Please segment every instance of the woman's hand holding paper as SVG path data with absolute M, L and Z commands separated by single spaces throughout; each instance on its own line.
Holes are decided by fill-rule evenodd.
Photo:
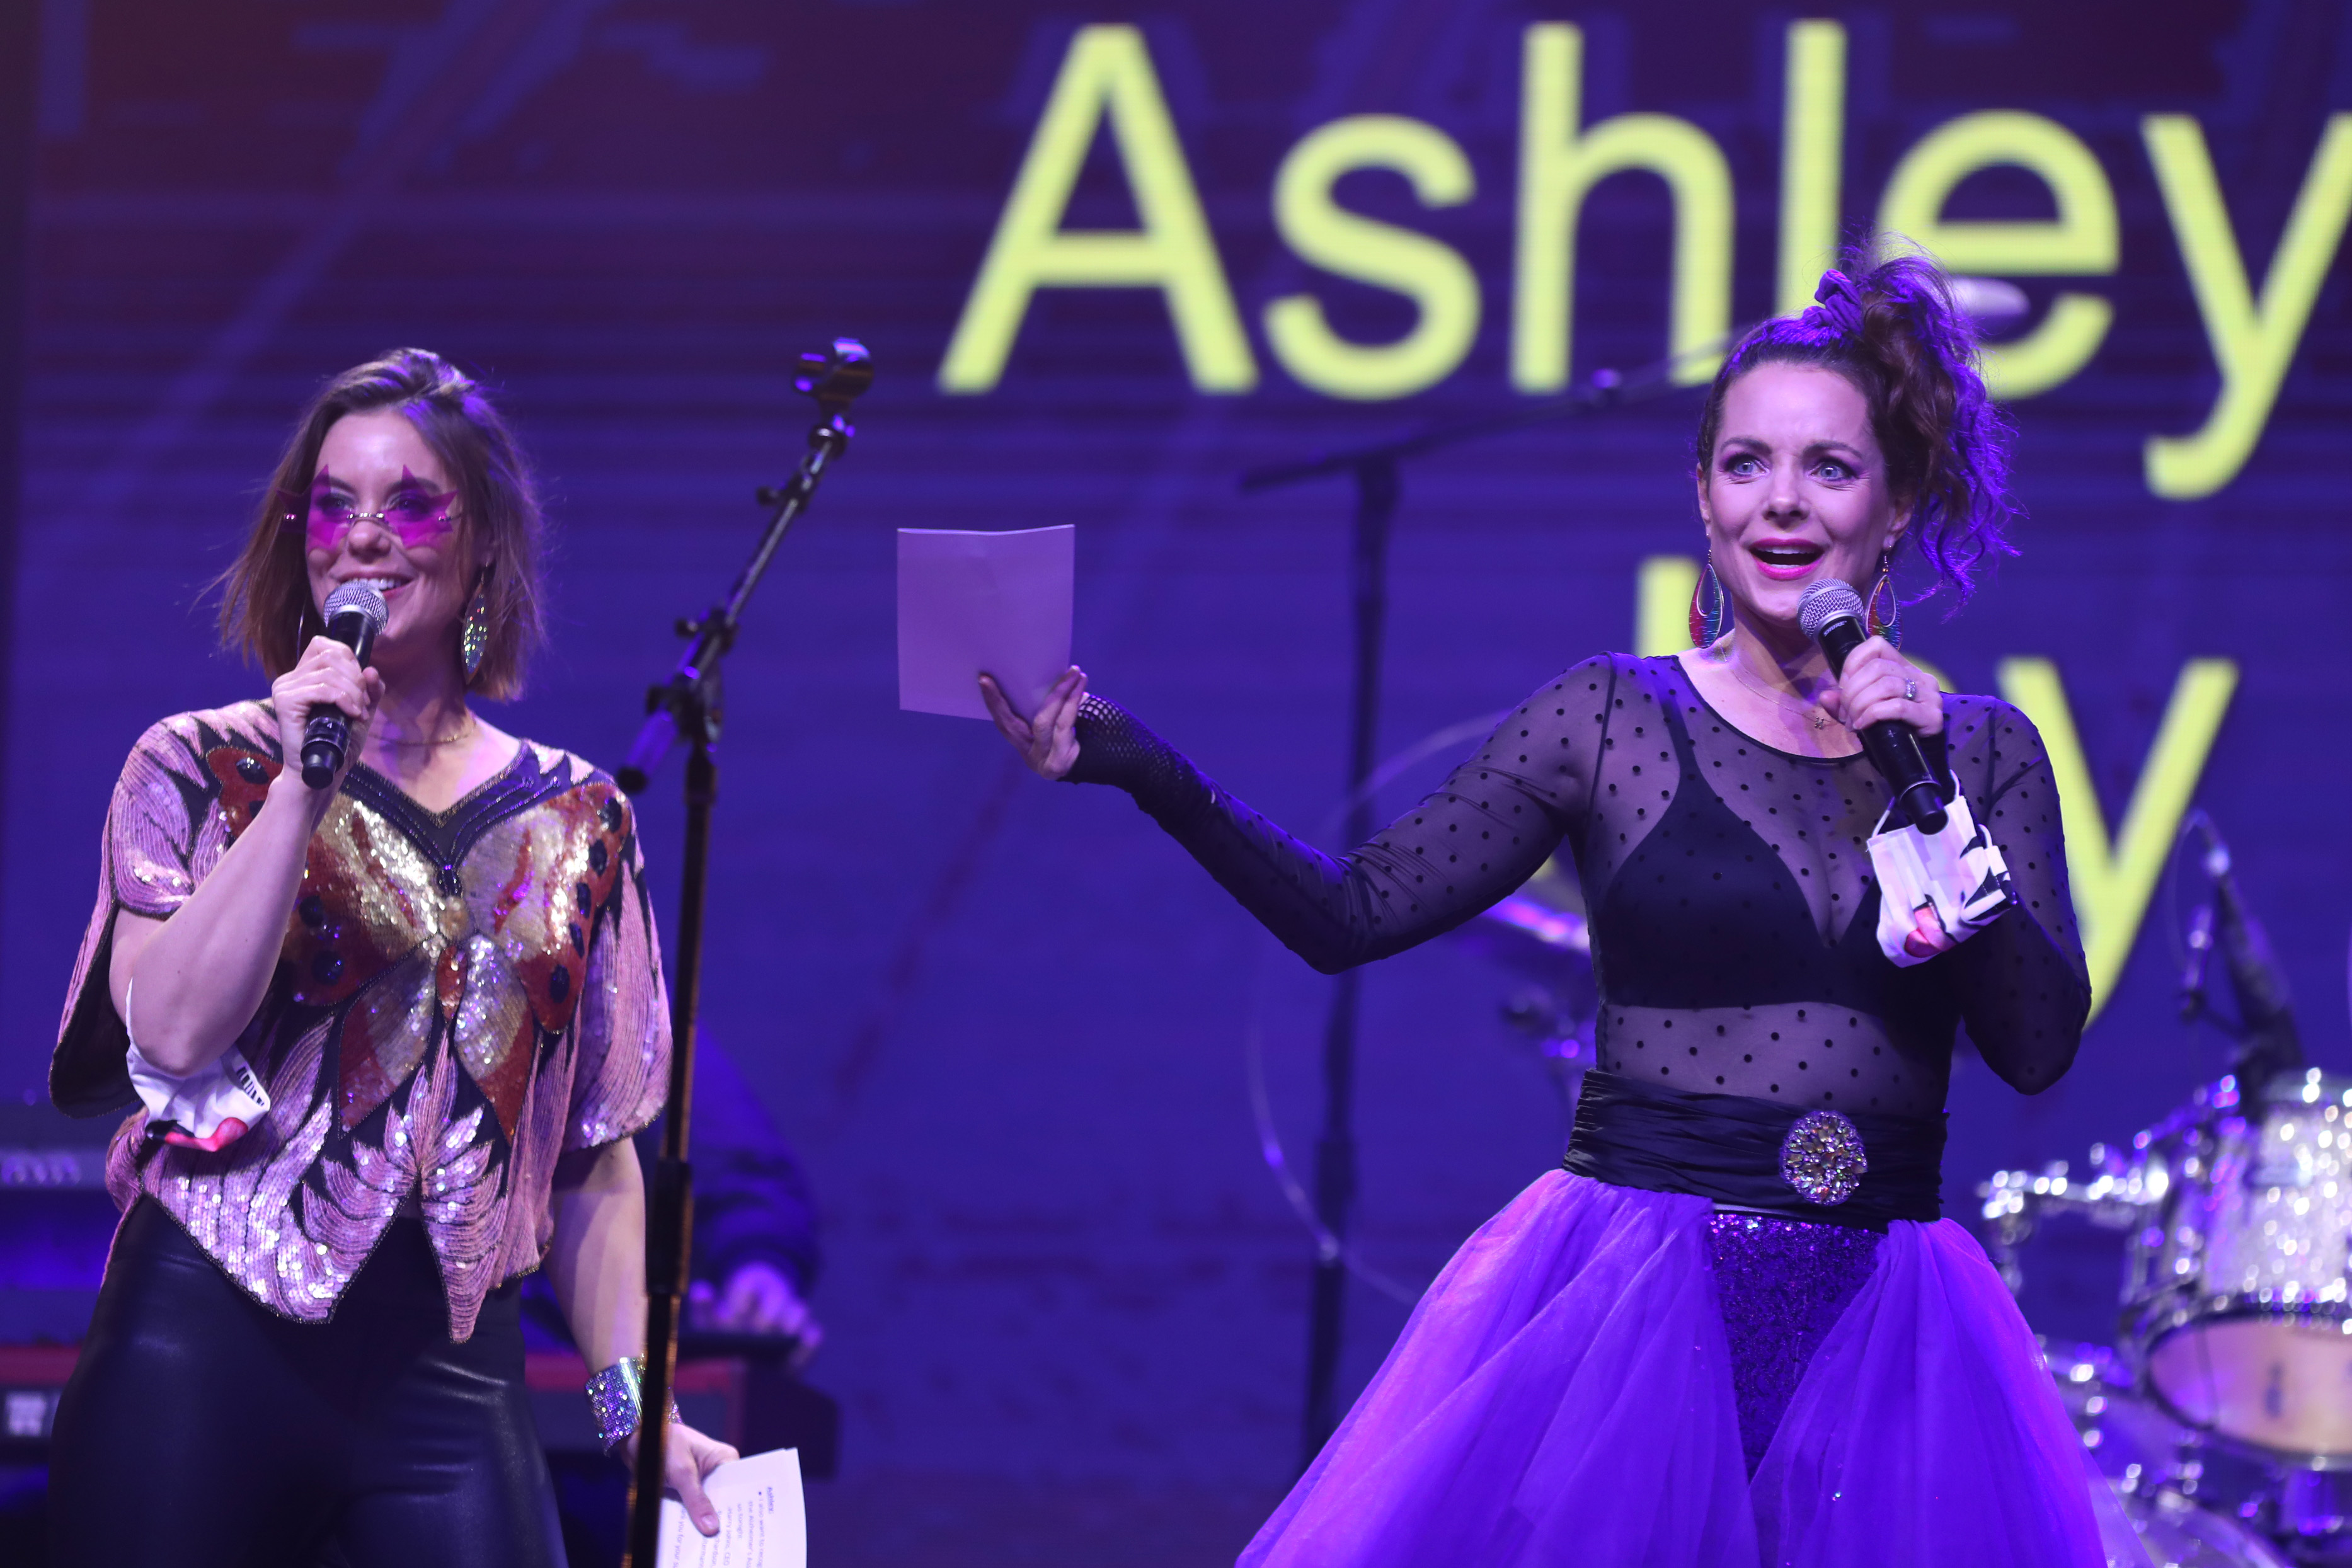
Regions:
M 1052 685 L 1035 713 L 1025 719 L 1015 712 L 995 679 L 985 672 L 978 677 L 982 698 L 998 728 L 1010 740 L 1034 771 L 1050 781 L 1063 779 L 1076 762 L 1079 747 L 1075 734 L 1075 722 L 1087 690 L 1087 677 L 1081 669 L 1072 664 Z

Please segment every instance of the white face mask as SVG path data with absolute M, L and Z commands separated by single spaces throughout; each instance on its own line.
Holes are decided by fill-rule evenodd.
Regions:
M 1984 927 L 2015 902 L 2004 857 L 1987 831 L 1975 821 L 1965 797 L 1954 791 L 1944 831 L 1930 836 L 1911 826 L 1886 831 L 1885 815 L 1867 846 L 1879 881 L 1881 905 L 1876 935 L 1882 951 L 1896 967 L 1913 967 L 1951 947 Z
M 123 1015 L 127 1045 L 126 1062 L 131 1083 L 145 1108 L 150 1126 L 161 1129 L 165 1142 L 217 1152 L 259 1122 L 271 1109 L 271 1097 L 241 1053 L 232 1046 L 213 1062 L 186 1076 L 168 1074 L 150 1063 L 131 1034 L 130 1013 L 136 983 L 126 981 Z

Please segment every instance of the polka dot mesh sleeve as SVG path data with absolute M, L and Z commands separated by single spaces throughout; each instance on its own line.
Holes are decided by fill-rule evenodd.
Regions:
M 2029 1094 L 2048 1088 L 2070 1067 L 2089 1010 L 2090 990 L 2066 871 L 2059 800 L 2046 751 L 2032 724 L 2014 707 L 1980 699 L 1954 714 L 1949 740 L 1953 774 L 2008 862 L 2018 907 L 1933 963 L 1948 970 L 1948 984 L 1969 1037 L 1990 1067 L 2011 1085 Z
M 1526 701 L 1444 785 L 1361 847 L 1334 858 L 1297 839 L 1218 787 L 1126 710 L 1098 696 L 1087 697 L 1078 720 L 1079 758 L 1069 779 L 1122 787 L 1273 935 L 1316 968 L 1329 974 L 1389 956 L 1462 924 L 1521 885 L 1585 820 L 1619 672 L 1603 657 L 1578 665 Z
M 1440 788 L 1360 847 L 1335 858 L 1301 842 L 1222 790 L 1121 707 L 1090 696 L 1080 716 L 1075 780 L 1121 786 L 1284 944 L 1326 973 L 1383 957 L 1461 924 L 1521 884 L 1566 841 L 1589 906 L 1602 1005 L 1593 1043 L 1601 1067 L 1667 1087 L 1914 1115 L 1941 1110 L 1957 1030 L 1962 1025 L 1995 1071 L 2028 1093 L 2053 1083 L 2070 1065 L 2088 1004 L 2068 891 L 2056 800 L 2038 736 L 2017 710 L 1981 696 L 1948 699 L 1948 768 L 2007 855 L 2020 906 L 1948 954 L 1898 971 L 1875 945 L 1877 891 L 1866 842 L 1888 807 L 1887 789 L 1864 757 L 1795 756 L 1755 741 L 1714 711 L 1675 660 L 1609 656 L 1579 665 L 1528 700 Z

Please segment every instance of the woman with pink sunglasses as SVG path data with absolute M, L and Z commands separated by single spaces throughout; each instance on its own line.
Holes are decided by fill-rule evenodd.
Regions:
M 631 808 L 609 777 L 573 754 L 502 733 L 473 704 L 516 695 L 541 633 L 540 515 L 528 467 L 504 422 L 474 382 L 436 354 L 404 349 L 336 376 L 301 417 L 241 557 L 223 578 L 222 633 L 273 677 L 269 696 L 163 719 L 142 736 L 121 777 L 101 842 L 100 894 L 73 977 L 50 1082 L 57 1103 L 81 1115 L 131 1108 L 110 1147 L 108 1186 L 124 1212 L 84 1350 L 56 1414 L 51 1468 L 52 1560 L 61 1564 L 561 1564 L 553 1496 L 523 1382 L 520 1280 L 543 1267 L 592 1368 L 588 1396 L 609 1448 L 634 1445 L 645 1329 L 643 1186 L 630 1135 L 661 1111 L 670 1040 L 659 956 Z M 668 1440 L 669 1479 L 707 1534 L 718 1522 L 699 1479 L 734 1451 L 680 1424 Z M 331 708 L 345 717 L 344 761 L 320 789 L 304 781 L 306 727 Z M 368 662 L 321 632 L 330 598 L 382 607 Z

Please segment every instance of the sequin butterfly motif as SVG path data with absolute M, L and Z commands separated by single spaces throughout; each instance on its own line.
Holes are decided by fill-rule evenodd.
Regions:
M 541 1050 L 569 1029 L 584 993 L 592 931 L 618 879 L 632 824 L 618 789 L 602 779 L 541 795 L 526 779 L 507 789 L 457 856 L 445 860 L 391 819 L 345 795 L 335 803 L 311 841 L 301 889 L 283 947 L 297 1005 L 329 1010 L 350 1004 L 337 1033 L 336 1111 L 346 1132 L 356 1131 L 446 1041 L 510 1140 Z M 233 833 L 250 822 L 278 764 L 250 752 L 223 747 L 205 756 Z

